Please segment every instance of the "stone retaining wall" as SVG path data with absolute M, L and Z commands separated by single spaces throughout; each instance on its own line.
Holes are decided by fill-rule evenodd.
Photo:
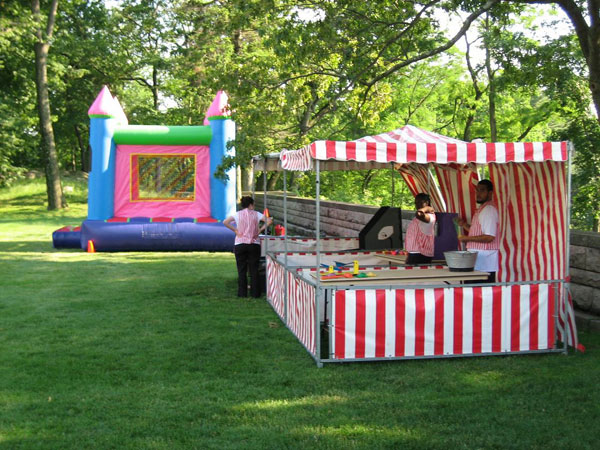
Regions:
M 351 237 L 358 237 L 359 233 L 373 216 L 379 207 L 339 202 L 320 201 L 320 221 L 321 233 L 328 236 Z M 296 236 L 315 236 L 315 226 L 316 208 L 314 200 L 288 196 L 287 205 L 288 234 Z M 278 224 L 283 224 L 284 215 L 283 210 L 283 193 L 268 192 L 267 206 L 271 215 Z M 415 215 L 410 211 L 402 211 L 403 227 L 404 232 L 407 225 Z M 261 211 L 264 209 L 263 202 L 263 196 L 260 192 L 255 194 L 256 209 Z
M 570 262 L 571 288 L 574 302 L 578 312 L 577 319 L 578 329 L 600 332 L 600 233 L 572 230 L 570 238 Z
M 577 322 L 579 330 L 600 332 L 600 233 L 573 231 L 571 232 L 570 261 L 571 287 L 577 314 Z M 356 237 L 379 207 L 352 204 L 339 202 L 321 201 L 321 232 L 327 236 Z M 316 209 L 314 200 L 288 196 L 288 235 L 314 236 Z M 283 224 L 283 193 L 269 192 L 267 199 L 267 207 L 277 223 Z M 414 217 L 412 211 L 403 211 L 402 215 L 404 232 L 410 220 Z M 257 210 L 263 210 L 263 195 L 259 191 L 255 196 Z

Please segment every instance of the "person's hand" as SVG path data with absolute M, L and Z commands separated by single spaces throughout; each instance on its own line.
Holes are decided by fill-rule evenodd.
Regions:
M 459 241 L 462 242 L 467 242 L 468 240 L 468 236 L 464 235 L 459 235 L 458 238 Z
M 273 222 L 273 218 L 271 217 L 267 217 L 266 224 L 267 222 L 267 226 L 270 226 Z
M 453 220 L 460 226 L 463 227 L 466 225 L 467 225 L 467 221 L 463 218 L 461 217 L 457 217 Z

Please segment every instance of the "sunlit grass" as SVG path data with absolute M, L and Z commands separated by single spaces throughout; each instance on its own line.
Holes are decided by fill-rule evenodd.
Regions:
M 68 210 L 47 212 L 43 185 L 36 181 L 33 188 L 24 184 L 10 195 L 0 190 L 0 436 L 0 449 L 147 449 L 222 449 L 321 448 L 325 449 L 432 448 L 595 448 L 600 440 L 598 421 L 600 417 L 600 336 L 580 335 L 588 350 L 585 354 L 523 356 L 333 365 L 318 369 L 299 343 L 279 321 L 265 300 L 237 299 L 234 257 L 228 253 L 88 253 L 78 250 L 58 251 L 51 247 L 51 232 L 64 225 L 78 225 L 85 216 L 85 203 L 72 201 Z

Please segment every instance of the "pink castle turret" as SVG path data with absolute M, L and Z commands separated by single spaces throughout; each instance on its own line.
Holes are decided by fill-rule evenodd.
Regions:
M 119 116 L 120 105 L 116 103 L 107 86 L 104 86 L 88 110 L 88 116 L 91 118 L 114 118 Z
M 204 125 L 209 125 L 209 117 L 217 117 L 222 118 L 230 116 L 230 111 L 228 103 L 228 96 L 224 91 L 220 90 L 217 93 L 213 101 L 207 111 L 205 117 L 204 121 Z

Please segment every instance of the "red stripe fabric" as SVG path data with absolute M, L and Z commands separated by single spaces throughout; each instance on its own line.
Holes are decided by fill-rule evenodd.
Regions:
M 463 354 L 463 289 L 454 289 L 454 337 L 453 341 L 454 347 L 454 354 Z
M 539 285 L 531 285 L 530 290 L 529 303 L 530 301 L 530 317 L 529 340 L 529 348 L 532 350 L 539 350 L 539 339 L 538 341 L 539 333 Z
M 435 307 L 435 332 L 434 355 L 442 355 L 444 352 L 444 328 L 445 330 L 444 321 L 444 289 L 434 289 Z
M 395 356 L 400 357 L 405 355 L 405 342 L 406 338 L 405 333 L 405 321 L 406 317 L 405 304 L 405 290 L 399 290 L 401 289 L 395 291 L 395 311 L 396 315 L 395 348 Z
M 356 152 L 356 143 L 352 142 L 348 142 L 346 148 L 347 152 L 347 156 L 349 160 L 355 160 L 357 159 Z
M 385 348 L 386 326 L 385 316 L 386 312 L 385 305 L 386 297 L 385 290 L 378 289 L 376 292 L 376 336 L 375 357 L 385 357 Z
M 366 291 L 362 290 L 355 291 L 356 295 L 356 324 L 355 328 L 356 332 L 355 349 L 355 358 L 364 358 L 365 354 L 365 292 Z
M 556 339 L 555 320 L 555 304 L 554 300 L 555 296 L 555 284 L 551 284 L 549 288 L 549 294 L 548 323 L 548 335 L 547 340 L 549 347 L 554 348 Z
M 482 352 L 482 287 L 473 287 L 473 322 L 472 326 L 473 332 L 473 343 L 472 352 L 476 354 Z
M 493 286 L 492 289 L 492 336 L 492 352 L 501 352 L 502 336 L 502 286 Z
M 335 149 L 336 143 L 335 141 L 326 141 L 326 158 L 324 159 L 337 159 L 336 157 L 336 153 Z
M 345 359 L 345 296 L 346 290 L 338 290 L 335 294 L 335 298 L 336 302 L 335 307 L 335 355 L 337 359 Z
M 511 351 L 518 351 L 520 346 L 520 287 L 517 285 L 512 285 L 511 288 L 511 316 L 510 320 L 511 332 Z
M 415 355 L 420 356 L 424 355 L 425 333 L 425 309 L 424 290 L 418 288 L 415 292 L 415 304 L 416 308 L 415 315 Z

